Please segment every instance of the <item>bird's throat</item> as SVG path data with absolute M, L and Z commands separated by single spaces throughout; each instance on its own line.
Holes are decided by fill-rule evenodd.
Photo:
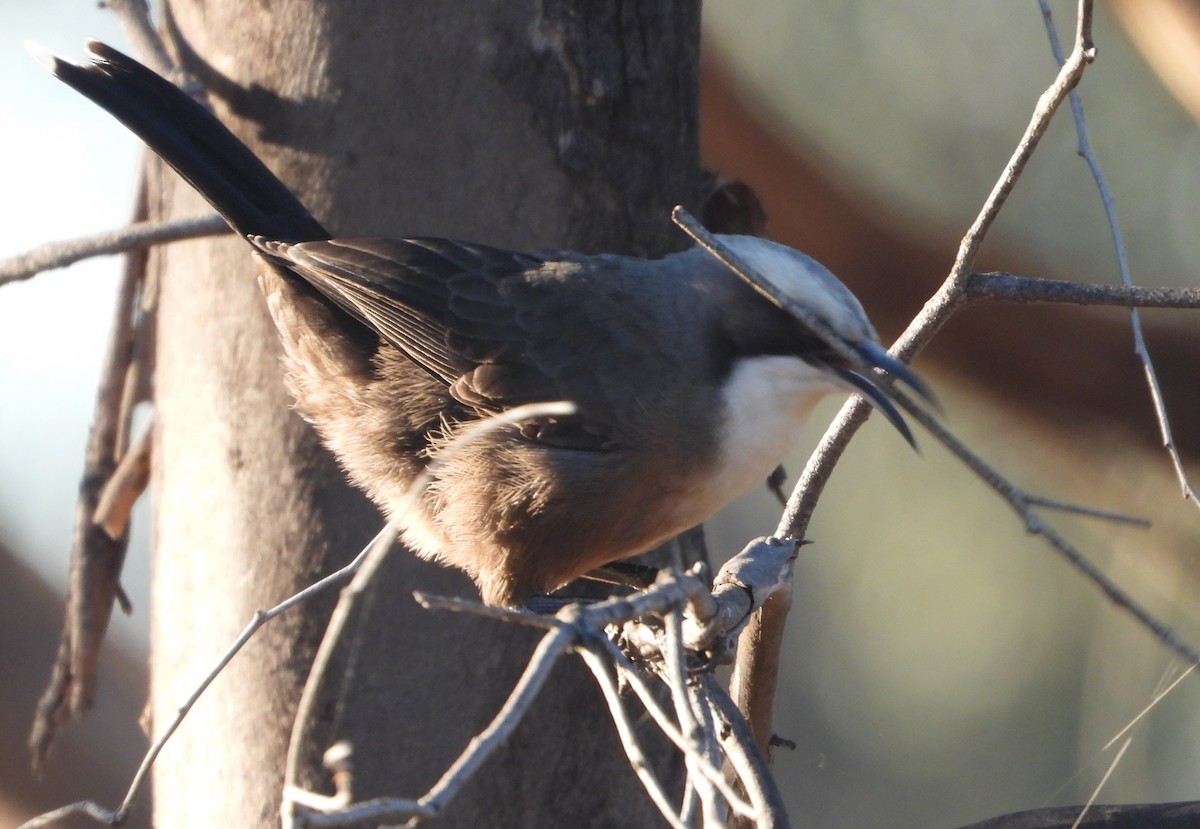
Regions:
M 697 481 L 692 507 L 700 520 L 706 519 L 732 501 L 759 485 L 793 448 L 814 407 L 827 394 L 841 390 L 835 378 L 825 371 L 796 357 L 775 355 L 738 360 L 726 381 L 720 397 L 723 410 L 721 424 L 717 434 L 720 444 L 713 463 L 702 480 Z

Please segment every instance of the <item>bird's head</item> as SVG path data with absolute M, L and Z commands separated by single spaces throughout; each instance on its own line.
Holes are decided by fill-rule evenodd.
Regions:
M 795 355 L 823 370 L 834 384 L 858 393 L 883 414 L 910 444 L 915 445 L 911 431 L 893 401 L 893 383 L 904 383 L 927 402 L 937 407 L 936 398 L 924 381 L 903 362 L 889 354 L 882 345 L 861 304 L 851 291 L 825 267 L 807 255 L 783 245 L 752 236 L 716 236 L 717 241 L 739 262 L 767 284 L 754 287 L 774 304 L 788 313 L 795 322 Z

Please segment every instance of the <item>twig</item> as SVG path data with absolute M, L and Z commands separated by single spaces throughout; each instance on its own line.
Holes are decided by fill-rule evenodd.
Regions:
M 699 731 L 703 738 L 703 753 L 697 755 L 697 767 L 717 766 L 723 763 L 723 756 L 718 735 L 718 729 L 712 707 L 706 697 L 704 687 L 697 681 L 687 683 L 688 700 L 697 718 Z M 727 829 L 732 822 L 743 817 L 752 820 L 759 816 L 752 811 L 748 814 L 735 808 L 731 814 L 733 802 L 727 801 L 723 806 L 720 829 Z M 714 786 L 705 779 L 704 784 L 722 793 L 730 788 L 727 780 L 725 786 L 718 785 Z M 698 795 L 691 798 L 687 804 L 690 810 L 694 811 L 696 801 L 701 799 Z M 697 788 L 689 775 L 688 782 L 693 791 Z M 735 801 L 742 800 L 739 794 Z
M 1134 717 L 1123 727 L 1103 746 L 1102 750 L 1108 749 L 1140 721 L 1169 694 L 1189 675 L 1196 669 L 1196 665 L 1190 665 L 1165 688 L 1161 691 Z
M 158 755 L 198 700 L 225 667 L 252 638 L 262 626 L 291 609 L 324 592 L 345 582 L 353 575 L 375 543 L 375 539 L 348 564 L 266 611 L 259 610 L 182 705 L 178 708 L 175 716 L 164 731 L 149 749 L 134 777 L 125 801 L 115 814 L 123 815 L 127 813 Z
M 1091 284 L 1068 281 L 1027 277 L 1002 272 L 972 273 L 963 288 L 964 297 L 971 302 L 993 301 L 1027 304 L 1044 303 L 1185 309 L 1200 308 L 1200 288 Z
M 382 798 L 357 804 L 332 812 L 321 814 L 301 807 L 296 786 L 289 784 L 285 790 L 284 827 L 338 827 L 351 825 L 368 820 L 375 824 L 410 819 L 409 826 L 422 819 L 435 817 L 446 807 L 492 753 L 507 741 L 537 696 L 550 674 L 554 663 L 572 644 L 576 633 L 571 626 L 561 626 L 543 636 L 523 673 L 504 704 L 486 728 L 472 739 L 464 751 L 426 794 L 417 800 L 397 798 Z
M 395 521 L 390 519 L 353 562 L 352 581 L 342 593 L 328 623 L 310 668 L 308 678 L 298 703 L 286 759 L 282 822 L 285 827 L 293 825 L 302 799 L 295 794 L 302 788 L 295 782 L 299 776 L 304 732 L 312 718 L 317 702 L 317 696 L 323 679 L 364 586 L 369 583 L 394 545 L 400 528 Z
M 420 591 L 414 591 L 413 596 L 417 603 L 427 609 L 466 613 L 492 619 L 497 621 L 521 624 L 545 630 L 555 629 L 561 626 L 561 622 L 554 617 L 500 607 L 482 605 L 475 601 L 460 597 L 430 594 Z
M 129 448 L 101 490 L 92 521 L 106 532 L 110 538 L 118 539 L 124 535 L 128 527 L 130 515 L 134 505 L 148 485 L 151 471 L 151 449 L 153 433 L 153 424 L 149 423 L 137 442 Z
M 1026 494 L 1023 498 L 1027 504 L 1054 510 L 1117 523 L 1121 523 L 1144 528 L 1148 528 L 1152 525 L 1150 520 L 1143 517 L 1107 510 L 1085 506 L 1046 497 Z
M 676 812 L 649 765 L 623 706 L 616 682 L 611 673 L 612 666 L 597 653 L 594 645 L 586 645 L 576 650 L 595 678 L 610 711 L 621 742 L 631 766 L 649 796 L 667 823 L 675 829 L 686 829 L 687 824 Z
M 1093 790 L 1087 801 L 1083 806 L 1076 820 L 1072 825 L 1070 829 L 1078 829 L 1088 811 L 1095 803 L 1100 791 L 1109 779 L 1131 743 L 1132 738 L 1127 738 L 1113 759 L 1107 770 Z
M 391 822 L 408 818 L 415 823 L 440 813 L 483 762 L 506 739 L 529 708 L 555 660 L 567 647 L 574 646 L 592 669 L 607 700 L 632 766 L 669 824 L 681 826 L 671 804 L 647 765 L 617 694 L 610 668 L 597 662 L 599 643 L 606 643 L 618 671 L 627 671 L 630 682 L 661 729 L 687 757 L 692 782 L 722 793 L 737 813 L 751 812 L 724 779 L 720 771 L 694 746 L 698 743 L 684 675 L 682 647 L 674 654 L 679 666 L 674 684 L 682 686 L 682 704 L 693 726 L 683 729 L 673 723 L 627 661 L 602 634 L 603 628 L 650 613 L 676 615 L 694 602 L 693 595 L 707 588 L 691 574 L 662 579 L 641 593 L 586 606 L 568 605 L 551 620 L 537 620 L 536 625 L 549 628 L 533 658 L 505 705 L 428 793 L 419 798 L 389 798 L 349 805 L 319 815 L 312 807 L 336 802 L 299 788 L 300 745 L 333 650 L 340 641 L 356 597 L 366 589 L 387 548 L 376 547 L 366 556 L 352 584 L 343 592 L 316 658 L 298 709 L 288 761 L 283 811 L 285 827 L 345 826 L 358 821 Z M 528 614 L 489 608 L 470 602 L 421 595 L 422 603 L 458 612 L 476 612 L 506 622 L 530 623 Z M 409 497 L 418 497 L 425 486 L 423 481 L 410 490 Z M 474 429 L 480 435 L 495 425 L 489 420 Z M 458 447 L 456 441 L 438 456 L 443 459 Z M 476 436 L 465 432 L 459 440 L 473 440 Z M 680 637 L 680 626 L 676 623 L 675 637 Z
M 742 784 L 753 808 L 756 827 L 786 829 L 789 825 L 782 795 L 769 768 L 765 753 L 757 750 L 755 737 L 741 711 L 712 674 L 705 674 L 698 678 L 707 700 L 720 724 L 716 731 L 727 758 L 738 779 Z
M 510 736 L 550 675 L 550 668 L 555 661 L 572 643 L 575 633 L 571 628 L 564 627 L 546 634 L 539 643 L 526 668 L 504 705 L 486 729 L 470 741 L 467 748 L 420 801 L 439 813 L 453 798 L 483 761 Z
M 1098 587 L 1111 603 L 1129 613 L 1171 651 L 1188 665 L 1200 665 L 1200 653 L 1179 637 L 1177 633 L 1136 602 L 1132 597 L 1100 570 L 1084 555 L 1037 515 L 1033 508 L 1037 502 L 1005 478 L 905 395 L 899 392 L 894 399 L 897 405 L 929 431 L 933 436 L 1010 505 L 1022 519 L 1028 533 L 1041 536 L 1056 551 L 1089 580 Z
M 337 799 L 316 795 L 289 783 L 285 791 L 285 827 L 340 827 L 363 821 L 392 822 L 408 818 L 410 826 L 439 814 L 493 751 L 508 738 L 532 704 L 557 658 L 573 646 L 592 670 L 608 703 L 632 767 L 671 826 L 682 825 L 649 767 L 621 702 L 609 667 L 615 666 L 635 689 L 653 719 L 683 753 L 693 753 L 695 774 L 721 793 L 736 813 L 760 819 L 766 812 L 740 798 L 718 770 L 668 716 L 626 657 L 602 634 L 603 627 L 619 619 L 619 614 L 634 612 L 647 603 L 613 600 L 590 606 L 569 605 L 559 612 L 504 706 L 435 785 L 422 798 L 381 798 L 320 813 L 315 810 L 335 803 Z M 686 603 L 686 591 L 673 584 L 648 587 L 648 603 L 660 607 L 673 601 L 676 614 Z M 458 612 L 479 612 L 506 622 L 523 622 L 518 612 L 492 613 L 481 605 L 463 601 L 445 602 L 436 599 L 430 604 Z M 770 789 L 772 781 L 755 781 L 750 784 L 755 791 Z M 750 743 L 738 751 L 755 752 Z M 611 658 L 611 665 L 600 658 L 603 653 Z M 357 576 L 361 579 L 367 568 L 365 563 Z M 779 827 L 785 823 L 760 824 Z M 760 758 L 758 769 L 766 769 Z M 743 764 L 743 770 L 755 767 Z
M 1171 461 L 1184 498 L 1190 500 L 1200 509 L 1200 496 L 1187 473 L 1173 436 L 1172 429 L 1156 371 L 1145 342 L 1139 312 L 1133 307 L 1130 312 L 1134 349 L 1142 365 L 1158 423 L 1163 446 Z M 1079 155 L 1085 160 L 1100 196 L 1108 225 L 1122 285 L 1131 288 L 1132 283 L 1122 234 L 1119 229 L 1112 194 L 1091 147 L 1080 97 L 1073 91 L 1070 95 L 1070 103 L 1076 128 Z M 1039 0 L 1052 51 L 1057 61 L 1063 63 L 1062 51 L 1047 0 Z
M 605 647 L 609 658 L 618 670 L 623 681 L 633 689 L 647 711 L 663 733 L 682 752 L 687 751 L 687 740 L 661 704 L 640 671 L 608 637 L 599 637 L 598 642 Z M 741 798 L 717 768 L 709 762 L 698 764 L 699 772 L 717 788 L 736 813 L 752 817 L 756 815 L 752 806 Z
M 691 705 L 682 628 L 682 603 L 677 610 L 665 614 L 662 641 L 663 674 L 675 708 L 675 713 L 686 748 L 683 752 L 689 778 L 701 803 L 703 818 L 705 827 L 725 825 L 726 812 L 718 805 L 715 789 L 699 771 L 698 767 L 705 759 L 708 753 L 705 743 L 706 737 Z
M 41 245 L 23 254 L 0 261 L 0 285 L 27 279 L 43 271 L 64 267 L 87 258 L 124 252 L 170 242 L 217 235 L 231 231 L 221 216 L 210 215 L 163 222 L 154 221 L 137 222 L 118 229 L 78 238 Z

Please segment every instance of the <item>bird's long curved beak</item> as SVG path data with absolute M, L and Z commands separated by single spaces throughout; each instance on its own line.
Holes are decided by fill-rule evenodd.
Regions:
M 855 346 L 855 350 L 861 355 L 868 364 L 889 374 L 896 380 L 905 384 L 936 410 L 941 411 L 940 404 L 931 388 L 906 364 L 893 356 L 880 344 L 868 341 Z
M 868 341 L 852 345 L 866 364 L 891 376 L 894 381 L 904 384 L 937 410 L 941 407 L 929 386 L 906 364 L 892 356 L 878 343 Z M 833 370 L 865 399 L 885 416 L 911 446 L 916 447 L 915 440 L 909 427 L 895 404 L 888 395 L 887 390 L 872 379 L 850 367 L 832 366 Z

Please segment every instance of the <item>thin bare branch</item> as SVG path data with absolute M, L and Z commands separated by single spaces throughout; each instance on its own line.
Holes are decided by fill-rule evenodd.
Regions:
M 596 641 L 605 648 L 608 657 L 617 669 L 621 678 L 638 696 L 644 707 L 661 731 L 682 753 L 688 750 L 687 740 L 661 704 L 642 673 L 608 637 L 598 637 Z M 755 814 L 751 806 L 740 798 L 717 767 L 708 762 L 698 764 L 699 770 L 710 783 L 718 788 L 725 799 L 736 813 L 751 816 Z
M 1200 665 L 1200 654 L 1174 631 L 1138 603 L 1052 527 L 1041 519 L 1032 508 L 1038 503 L 1005 478 L 905 395 L 901 393 L 894 400 L 905 412 L 919 422 L 962 462 L 1005 500 L 1022 519 L 1028 533 L 1040 536 L 1082 574 L 1096 585 L 1112 604 L 1128 612 L 1159 641 L 1188 665 Z
M 1190 665 L 1183 671 L 1161 691 L 1135 716 L 1123 727 L 1103 746 L 1101 750 L 1106 750 L 1136 725 L 1184 680 L 1188 676 L 1197 669 L 1195 665 Z
M 492 619 L 497 621 L 521 624 L 545 630 L 555 629 L 563 625 L 556 617 L 508 609 L 501 607 L 483 605 L 478 602 L 459 597 L 430 594 L 415 590 L 413 596 L 417 603 L 427 609 L 466 613 Z
M 1141 363 L 1157 420 L 1163 446 L 1169 456 L 1184 498 L 1190 500 L 1200 509 L 1200 495 L 1188 475 L 1176 444 L 1156 370 L 1146 345 L 1139 314 L 1136 308 L 1131 308 L 1130 313 L 1134 350 Z M 1085 160 L 1100 196 L 1108 225 L 1122 285 L 1130 288 L 1132 284 L 1123 238 L 1120 232 L 1112 194 L 1091 146 L 1080 97 L 1072 91 L 1070 103 L 1076 128 L 1079 155 Z M 1062 51 L 1047 0 L 1039 0 L 1051 47 L 1056 60 L 1063 64 Z
M 1095 803 L 1100 791 L 1110 778 L 1131 743 L 1132 739 L 1127 737 L 1106 771 L 1081 809 L 1076 821 L 1072 824 L 1071 829 L 1079 829 L 1088 811 Z
M 231 232 L 225 221 L 215 214 L 165 222 L 138 222 L 122 228 L 93 235 L 41 245 L 27 252 L 0 262 L 0 286 L 13 282 L 25 280 L 43 271 L 64 267 L 87 258 L 118 253 L 176 241 L 218 235 Z
M 331 812 L 305 811 L 303 817 L 295 819 L 283 826 L 301 826 L 310 829 L 333 829 L 367 823 L 377 825 L 383 822 L 409 819 L 405 826 L 414 825 L 417 820 L 435 818 L 438 811 L 430 805 L 403 798 L 383 797 L 365 801 Z M 285 791 L 288 796 L 297 798 L 296 805 L 311 795 L 306 792 L 297 792 L 289 786 Z
M 605 699 L 631 767 L 641 782 L 648 795 L 668 824 L 675 829 L 686 829 L 687 825 L 680 817 L 650 767 L 627 715 L 615 680 L 611 672 L 613 667 L 589 645 L 576 649 L 580 656 L 592 673 Z
M 549 627 L 528 667 L 504 706 L 430 791 L 418 799 L 389 798 L 349 805 L 320 814 L 324 806 L 334 807 L 336 799 L 305 791 L 292 782 L 298 777 L 299 752 L 290 752 L 283 812 L 286 827 L 345 826 L 358 821 L 392 822 L 408 818 L 410 826 L 440 813 L 487 757 L 503 743 L 529 709 L 555 661 L 568 647 L 575 647 L 593 671 L 610 708 L 632 767 L 670 825 L 684 826 L 647 764 L 617 693 L 611 667 L 624 674 L 652 717 L 687 757 L 692 785 L 709 791 L 714 804 L 706 813 L 723 818 L 725 808 L 714 805 L 717 791 L 738 814 L 760 815 L 738 795 L 707 756 L 708 750 L 694 732 L 699 728 L 691 709 L 678 614 L 693 603 L 693 593 L 705 590 L 703 583 L 690 574 L 665 577 L 641 593 L 588 606 L 569 605 L 541 626 Z M 693 726 L 684 731 L 668 716 L 627 658 L 603 634 L 604 628 L 649 613 L 676 617 L 674 655 L 679 665 L 673 685 Z M 315 661 L 308 688 L 300 703 L 292 746 L 297 746 L 314 699 L 309 689 L 315 688 L 326 669 L 329 651 L 340 639 L 347 598 L 363 590 L 380 553 L 372 552 L 364 561 L 352 585 L 345 590 Z M 421 597 L 428 605 L 458 612 L 480 612 L 504 622 L 529 623 L 528 614 L 486 608 L 461 600 Z M 611 665 L 598 660 L 602 652 L 611 659 Z
M 662 640 L 663 675 L 671 695 L 677 721 L 686 746 L 684 757 L 689 779 L 700 801 L 705 827 L 724 825 L 727 812 L 718 802 L 715 788 L 699 771 L 699 765 L 704 762 L 709 753 L 706 743 L 707 738 L 691 705 L 684 645 L 680 604 L 677 610 L 667 613 L 663 618 L 664 626 Z
M 149 423 L 139 439 L 126 451 L 108 480 L 101 489 L 92 522 L 102 528 L 112 539 L 118 539 L 124 535 L 128 527 L 130 515 L 134 505 L 148 485 L 151 471 L 151 450 L 154 424 Z
M 606 637 L 601 637 L 600 642 L 605 645 L 608 655 L 618 670 L 623 681 L 631 687 L 661 731 L 682 752 L 688 751 L 688 744 L 676 724 L 661 706 L 650 687 L 637 669 L 612 641 Z M 716 765 L 710 762 L 697 763 L 697 768 L 707 781 L 720 790 L 721 795 L 738 815 L 755 816 L 754 808 L 739 796 Z
M 1025 501 L 1030 505 L 1107 521 L 1145 528 L 1150 528 L 1151 520 L 1139 516 L 1092 507 L 1085 506 L 1047 497 L 1025 494 Z
M 698 679 L 718 723 L 716 732 L 730 765 L 749 798 L 755 817 L 755 826 L 765 829 L 785 829 L 790 825 L 781 793 L 768 765 L 767 755 L 757 750 L 750 724 L 713 674 L 703 674 Z
M 1129 285 L 1106 285 L 1027 277 L 1002 272 L 972 273 L 963 288 L 965 298 L 972 303 L 988 301 L 1026 304 L 1043 303 L 1185 309 L 1200 308 L 1200 288 L 1174 287 L 1148 287 Z
M 718 728 L 710 703 L 704 696 L 706 692 L 698 681 L 687 683 L 688 701 L 696 715 L 699 732 L 703 738 L 703 753 L 697 755 L 696 764 L 698 768 L 721 765 L 724 759 L 718 736 Z M 750 820 L 759 816 L 754 813 L 747 814 L 743 811 L 738 811 L 732 802 L 724 802 L 722 806 L 720 829 L 727 829 L 731 821 L 743 816 Z M 700 783 L 714 790 L 714 799 L 717 792 L 723 793 L 730 787 L 727 780 L 725 786 L 711 784 L 707 779 L 703 781 L 694 781 L 689 777 L 689 786 L 691 790 L 696 791 Z M 698 795 L 690 798 L 687 802 L 688 810 L 694 812 L 696 802 L 702 798 Z M 740 794 L 736 800 L 741 800 Z
M 490 754 L 508 739 L 548 678 L 552 664 L 572 643 L 576 632 L 564 627 L 546 634 L 538 645 L 526 669 L 503 706 L 486 729 L 470 741 L 467 748 L 420 801 L 437 812 L 443 809 Z

